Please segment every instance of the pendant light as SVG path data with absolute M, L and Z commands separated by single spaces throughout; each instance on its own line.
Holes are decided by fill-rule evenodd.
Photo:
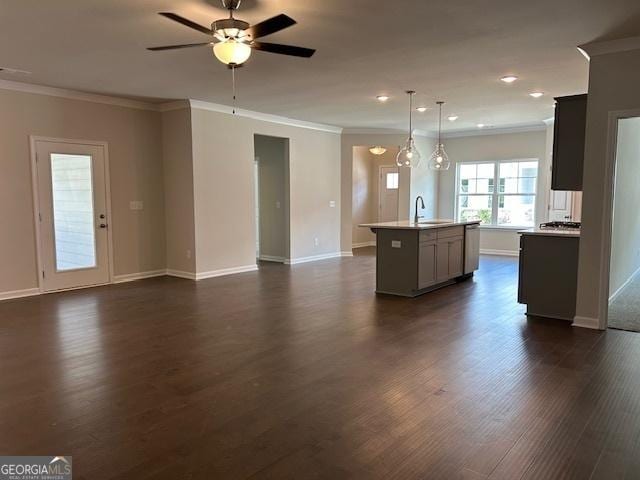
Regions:
M 441 139 L 442 117 L 442 107 L 445 102 L 441 101 L 436 102 L 439 107 L 439 117 L 438 136 L 438 140 L 437 145 L 435 150 L 432 154 L 430 158 L 429 165 L 429 169 L 437 171 L 444 170 L 448 170 L 450 167 L 450 161 L 442 143 Z
M 369 150 L 372 154 L 376 155 L 380 155 L 384 154 L 387 150 L 385 147 L 379 146 L 376 146 L 369 148 Z
M 398 153 L 396 158 L 396 162 L 399 167 L 412 167 L 417 168 L 419 165 L 421 156 L 415 145 L 413 137 L 412 123 L 413 103 L 413 96 L 415 95 L 415 91 L 410 90 L 405 92 L 409 95 L 410 104 L 409 113 L 409 135 L 405 144 Z

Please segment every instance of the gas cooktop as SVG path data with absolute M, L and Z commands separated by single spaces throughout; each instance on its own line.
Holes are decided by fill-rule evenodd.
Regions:
M 540 229 L 561 229 L 572 230 L 581 228 L 581 222 L 571 222 L 555 221 L 540 224 Z

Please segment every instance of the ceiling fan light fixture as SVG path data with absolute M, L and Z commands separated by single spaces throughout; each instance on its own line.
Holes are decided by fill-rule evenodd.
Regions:
M 216 43 L 213 47 L 213 52 L 217 59 L 223 63 L 228 65 L 235 66 L 241 65 L 248 60 L 251 55 L 251 47 L 246 43 L 232 39 L 225 40 L 227 41 Z
M 376 155 L 380 155 L 384 154 L 387 150 L 385 147 L 379 146 L 376 146 L 369 148 L 369 150 L 372 154 Z

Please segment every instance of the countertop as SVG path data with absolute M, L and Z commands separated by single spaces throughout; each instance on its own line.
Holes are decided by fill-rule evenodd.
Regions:
M 580 237 L 580 229 L 549 229 L 533 228 L 525 230 L 519 231 L 518 230 L 518 234 L 525 235 L 550 236 L 563 237 Z
M 456 226 L 462 226 L 480 224 L 480 221 L 457 222 L 453 220 L 443 219 L 430 219 L 421 221 L 425 223 L 415 223 L 409 220 L 378 223 L 360 224 L 359 227 L 364 227 L 374 229 L 390 229 L 413 230 L 421 230 L 442 228 Z M 427 223 L 429 222 L 442 222 L 440 223 Z

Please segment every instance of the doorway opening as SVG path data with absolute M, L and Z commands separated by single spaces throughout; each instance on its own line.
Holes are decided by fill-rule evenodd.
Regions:
M 40 291 L 46 292 L 87 287 L 109 283 L 112 275 L 111 257 L 111 236 L 109 227 L 110 209 L 107 145 L 100 142 L 85 142 L 37 137 L 31 137 L 34 219 L 36 228 L 38 272 Z
M 352 185 L 352 249 L 375 246 L 376 236 L 368 229 L 357 226 L 366 223 L 374 223 L 395 221 L 399 220 L 399 205 L 404 197 L 404 191 L 409 181 L 406 170 L 398 168 L 395 160 L 398 150 L 396 146 L 382 147 L 385 151 L 380 154 L 375 154 L 370 151 L 370 146 L 357 146 L 353 148 Z
M 279 262 L 284 263 L 290 259 L 290 202 L 289 159 L 289 139 L 255 134 L 254 139 L 255 162 L 254 167 L 256 208 L 255 212 L 256 232 L 256 258 L 261 261 Z
M 640 151 L 640 117 L 618 118 L 617 125 L 613 188 L 613 200 L 609 278 L 608 315 L 608 326 L 612 328 L 640 332 L 640 216 L 637 209 L 640 204 Z

